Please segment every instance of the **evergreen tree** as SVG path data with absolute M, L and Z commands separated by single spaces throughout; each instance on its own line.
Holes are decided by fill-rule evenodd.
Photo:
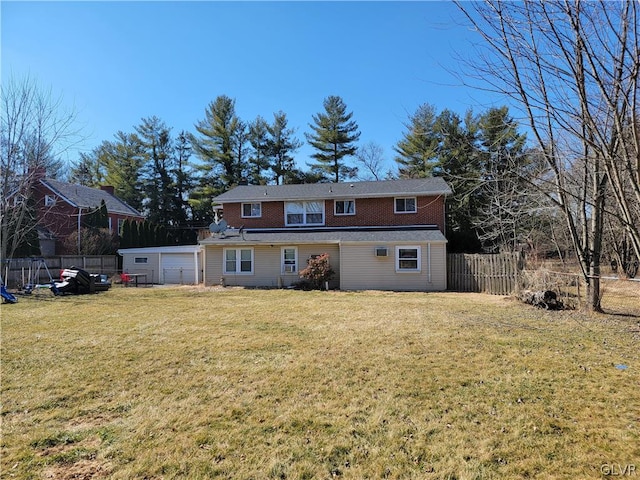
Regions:
M 178 135 L 175 147 L 176 157 L 176 195 L 173 199 L 175 203 L 174 209 L 178 226 L 185 226 L 192 215 L 189 211 L 190 207 L 188 200 L 189 193 L 193 187 L 194 183 L 190 161 L 192 149 L 187 133 L 183 131 Z
M 303 143 L 294 137 L 294 130 L 287 127 L 287 118 L 284 112 L 280 111 L 274 114 L 274 119 L 273 123 L 267 126 L 268 136 L 266 145 L 271 169 L 276 185 L 286 182 L 289 173 L 295 169 L 295 164 L 294 159 L 291 154 L 301 147 Z
M 357 149 L 356 143 L 360 136 L 356 122 L 352 120 L 353 112 L 347 113 L 347 107 L 340 96 L 328 96 L 323 103 L 325 111 L 313 116 L 314 124 L 308 124 L 314 133 L 306 134 L 307 141 L 318 151 L 311 156 L 318 162 L 309 166 L 322 171 L 333 181 L 338 182 L 342 179 L 354 177 L 357 172 L 356 168 L 346 166 L 343 159 L 356 153 Z
M 535 217 L 531 215 L 531 200 L 533 193 L 526 178 L 532 169 L 537 170 L 536 156 L 529 154 L 526 149 L 526 135 L 517 132 L 517 124 L 509 114 L 508 107 L 492 108 L 480 116 L 478 123 L 479 131 L 478 136 L 482 177 L 481 190 L 482 201 L 479 207 L 476 222 L 485 251 L 515 251 L 534 227 L 531 223 Z
M 268 125 L 265 119 L 259 116 L 248 126 L 249 142 L 252 148 L 252 152 L 248 159 L 247 179 L 249 183 L 255 185 L 266 184 L 268 180 L 264 174 L 269 169 L 268 134 Z
M 24 229 L 23 233 L 17 242 L 13 256 L 16 258 L 33 256 L 41 254 L 40 245 L 37 222 L 37 218 L 35 200 L 34 196 L 30 196 L 29 198 L 24 200 L 26 204 L 24 211 L 24 218 L 22 222 Z
M 142 210 L 144 197 L 144 193 L 141 183 L 141 172 L 144 161 L 140 139 L 134 134 L 128 134 L 120 131 L 115 135 L 116 141 L 105 141 L 91 153 L 95 161 L 104 167 L 105 174 L 104 181 L 107 185 L 113 186 L 116 196 L 137 210 Z
M 507 107 L 494 108 L 477 117 L 469 110 L 462 119 L 455 113 L 446 109 L 437 114 L 434 107 L 424 103 L 409 119 L 406 132 L 395 148 L 400 177 L 417 178 L 439 176 L 445 179 L 453 190 L 453 195 L 448 199 L 447 212 L 447 234 L 449 241 L 448 249 L 453 252 L 495 251 L 508 243 L 513 247 L 515 240 L 513 228 L 507 234 L 506 225 L 514 226 L 515 204 L 524 205 L 523 195 L 527 189 L 523 181 L 518 179 L 524 168 L 531 164 L 530 158 L 524 155 L 525 136 L 518 133 L 516 123 L 509 117 Z M 507 208 L 507 193 L 511 193 L 512 205 Z M 495 221 L 503 222 L 499 230 L 495 228 Z
M 103 228 L 108 229 L 109 227 L 109 219 L 108 210 L 106 204 L 104 200 L 101 200 L 100 210 L 100 213 L 99 228 Z
M 84 227 L 95 230 L 102 229 L 108 229 L 109 225 L 108 212 L 105 201 L 101 200 L 100 206 L 89 210 L 87 214 L 82 216 L 82 223 Z
M 120 244 L 121 248 L 131 248 L 133 244 L 132 241 L 132 235 L 131 220 L 126 218 L 122 224 L 121 229 L 119 233 L 120 237 Z
M 175 200 L 178 195 L 176 178 L 177 166 L 177 161 L 170 131 L 166 124 L 154 116 L 143 119 L 141 124 L 136 129 L 137 135 L 140 140 L 142 157 L 144 161 L 142 172 L 142 185 L 145 193 L 144 212 L 148 220 L 154 223 L 173 226 L 179 224 L 184 217 L 181 205 Z
M 394 148 L 397 154 L 395 159 L 398 165 L 399 177 L 404 178 L 420 178 L 433 176 L 433 168 L 436 161 L 439 142 L 439 137 L 435 130 L 436 116 L 435 107 L 429 104 L 420 105 L 416 112 L 409 117 L 409 121 L 405 125 L 407 132 Z
M 96 155 L 81 152 L 79 161 L 71 170 L 69 181 L 72 183 L 90 187 L 96 188 L 103 184 L 104 184 L 105 172 L 104 165 L 102 165 Z
M 435 129 L 439 138 L 437 157 L 432 166 L 433 176 L 439 176 L 444 178 L 452 188 L 453 194 L 449 200 L 447 212 L 447 230 L 450 243 L 449 247 L 452 252 L 481 252 L 481 244 L 475 223 L 482 200 L 482 192 L 479 188 L 481 183 L 480 156 L 477 146 L 478 125 L 477 120 L 471 112 L 467 112 L 464 121 L 455 113 L 446 109 L 436 118 Z
M 132 221 L 130 224 L 130 248 L 134 248 L 142 246 L 141 241 L 140 232 L 140 228 L 141 222 Z
M 198 122 L 195 126 L 199 136 L 191 135 L 190 140 L 194 151 L 202 163 L 196 168 L 201 172 L 199 185 L 195 188 L 190 200 L 194 213 L 194 217 L 202 222 L 212 221 L 211 197 L 228 190 L 231 186 L 239 184 L 243 179 L 244 159 L 238 155 L 245 151 L 243 143 L 247 140 L 245 126 L 237 116 L 235 110 L 235 100 L 225 95 L 221 95 L 209 104 L 205 112 L 205 119 Z

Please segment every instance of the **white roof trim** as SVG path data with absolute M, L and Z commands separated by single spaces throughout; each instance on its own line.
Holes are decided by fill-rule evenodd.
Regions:
M 118 249 L 117 252 L 119 255 L 130 254 L 149 254 L 160 253 L 164 254 L 169 253 L 195 253 L 201 251 L 202 247 L 199 245 L 184 245 L 182 246 L 173 246 L 151 247 L 130 248 L 126 249 Z

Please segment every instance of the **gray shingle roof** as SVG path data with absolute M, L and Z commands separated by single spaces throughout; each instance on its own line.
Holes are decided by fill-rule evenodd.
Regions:
M 326 228 L 292 229 L 257 229 L 240 232 L 236 230 L 228 230 L 224 236 L 213 236 L 198 242 L 202 245 L 234 245 L 243 244 L 247 245 L 270 244 L 297 244 L 363 242 L 446 242 L 446 238 L 438 229 L 431 226 L 411 226 L 390 228 L 378 227 L 348 228 L 340 229 Z
M 253 201 L 281 201 L 311 199 L 329 199 L 373 197 L 387 197 L 413 195 L 448 195 L 452 193 L 448 185 L 442 178 L 436 177 L 419 179 L 357 182 L 324 183 L 284 185 L 266 185 L 262 186 L 250 185 L 238 186 L 214 198 L 213 201 L 219 203 L 229 203 Z
M 62 182 L 57 180 L 47 178 L 41 180 L 42 184 L 67 201 L 73 206 L 80 208 L 99 208 L 103 199 L 109 213 L 114 213 L 132 216 L 143 216 L 142 214 L 121 200 L 104 190 Z

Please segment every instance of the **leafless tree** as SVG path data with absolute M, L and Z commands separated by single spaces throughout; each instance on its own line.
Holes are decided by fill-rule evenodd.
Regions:
M 81 140 L 76 124 L 76 113 L 63 108 L 62 98 L 53 98 L 50 91 L 41 90 L 33 78 L 27 77 L 22 80 L 11 79 L 1 85 L 0 98 L 0 257 L 2 261 L 12 257 L 23 238 L 33 233 L 36 227 L 34 209 L 31 200 L 32 187 L 37 171 L 43 170 L 54 178 L 62 166 L 60 155 L 66 150 Z
M 549 197 L 561 211 L 588 286 L 590 306 L 594 310 L 601 310 L 599 279 L 606 203 L 611 198 L 616 205 L 609 210 L 617 216 L 632 241 L 635 254 L 640 257 L 640 227 L 632 211 L 640 201 L 640 129 L 638 125 L 638 81 L 640 69 L 639 28 L 639 3 L 635 1 L 606 2 L 602 1 L 585 2 L 564 0 L 508 2 L 499 0 L 488 0 L 482 3 L 456 3 L 482 39 L 478 50 L 468 62 L 467 82 L 488 90 L 510 97 L 520 108 L 547 165 L 554 187 Z
M 380 181 L 390 176 L 390 172 L 383 172 L 385 165 L 384 151 L 383 147 L 373 141 L 369 141 L 358 148 L 358 149 L 355 155 L 355 162 L 360 168 L 358 170 L 358 180 L 371 180 Z

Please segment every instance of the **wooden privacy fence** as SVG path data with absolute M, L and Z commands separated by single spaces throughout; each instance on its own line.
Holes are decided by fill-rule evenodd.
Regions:
M 519 276 L 524 267 L 524 256 L 519 253 L 507 253 L 503 254 L 447 254 L 447 278 L 448 290 L 463 292 L 471 292 L 486 293 L 498 295 L 508 295 L 518 290 Z
M 66 256 L 44 257 L 36 257 L 9 259 L 3 263 L 1 273 L 6 285 L 13 287 L 19 285 L 23 285 L 28 278 L 29 270 L 38 272 L 38 282 L 45 283 L 49 281 L 48 275 L 44 266 L 45 264 L 54 279 L 59 278 L 60 269 L 68 268 L 72 266 L 83 269 L 90 273 L 107 274 L 105 275 L 112 276 L 118 273 L 118 257 L 114 255 L 107 256 Z

